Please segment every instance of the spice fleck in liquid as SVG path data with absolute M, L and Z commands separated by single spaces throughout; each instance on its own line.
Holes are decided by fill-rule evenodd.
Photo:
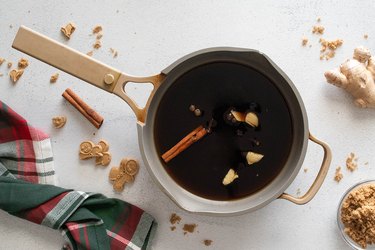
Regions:
M 157 110 L 154 129 L 156 148 L 159 156 L 166 152 L 189 133 L 200 125 L 206 125 L 213 117 L 217 123 L 212 132 L 182 152 L 166 164 L 160 159 L 169 175 L 181 186 L 195 195 L 214 200 L 230 200 L 242 198 L 250 195 L 265 187 L 279 174 L 287 159 L 291 148 L 292 139 L 292 123 L 287 104 L 279 91 L 267 77 L 249 67 L 240 64 L 225 62 L 219 62 L 200 66 L 188 72 L 179 78 L 167 91 L 163 97 Z M 225 121 L 224 114 L 231 106 L 242 112 L 253 108 L 259 119 L 260 127 L 254 128 L 242 124 L 239 126 L 232 126 Z M 251 151 L 265 155 L 261 161 L 252 165 L 247 165 L 246 160 L 240 153 Z M 240 176 L 230 184 L 226 186 L 222 185 L 222 180 L 231 167 Z M 202 115 L 197 116 L 188 108 L 193 105 L 202 111 Z

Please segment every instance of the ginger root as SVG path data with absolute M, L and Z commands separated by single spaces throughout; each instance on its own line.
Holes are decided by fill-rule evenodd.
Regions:
M 372 57 L 369 50 L 361 45 L 354 50 L 353 59 L 349 59 L 340 65 L 340 67 L 326 72 L 324 74 L 327 80 L 327 82 L 344 89 L 354 97 L 354 102 L 358 107 L 365 108 L 370 107 L 375 108 L 375 58 Z

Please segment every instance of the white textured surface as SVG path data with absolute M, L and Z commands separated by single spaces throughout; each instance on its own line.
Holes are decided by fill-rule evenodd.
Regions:
M 119 195 L 114 193 L 107 179 L 109 168 L 94 167 L 91 161 L 79 161 L 77 154 L 79 142 L 88 139 L 97 141 L 104 137 L 109 143 L 113 158 L 111 165 L 117 164 L 123 156 L 133 156 L 140 159 L 137 141 L 135 116 L 124 101 L 61 72 L 57 84 L 49 84 L 49 77 L 58 70 L 29 57 L 30 65 L 17 84 L 11 83 L 7 76 L 0 77 L 0 99 L 22 115 L 35 126 L 39 127 L 51 135 L 60 186 L 88 191 L 101 192 L 108 196 L 120 198 L 139 206 L 153 215 L 160 222 L 152 249 L 237 249 L 347 249 L 339 234 L 336 224 L 336 213 L 338 200 L 348 187 L 363 179 L 375 178 L 375 157 L 373 153 L 375 133 L 375 110 L 361 110 L 352 105 L 350 96 L 325 82 L 323 71 L 336 66 L 352 54 L 354 47 L 363 43 L 375 52 L 374 1 L 240 1 L 39 1 L 10 1 L 0 0 L 0 56 L 15 62 L 23 55 L 10 47 L 18 27 L 23 24 L 84 52 L 90 51 L 95 37 L 89 35 L 93 26 L 100 24 L 104 27 L 103 47 L 94 53 L 95 58 L 133 75 L 147 76 L 155 74 L 183 55 L 203 48 L 215 46 L 233 46 L 257 49 L 265 53 L 288 74 L 298 89 L 304 101 L 308 113 L 310 130 L 314 135 L 330 144 L 334 155 L 332 165 L 326 180 L 317 196 L 308 205 L 298 206 L 283 200 L 277 200 L 257 212 L 234 217 L 220 218 L 190 214 L 181 210 L 156 187 L 141 162 L 141 170 L 134 184 Z M 0 211 L 0 233 L 1 249 L 59 249 L 63 242 L 58 232 L 13 217 Z M 98 131 L 68 104 L 63 101 L 61 94 L 68 86 L 72 88 L 105 117 L 105 123 Z M 319 147 L 310 143 L 304 167 L 310 168 L 306 174 L 302 171 L 287 190 L 294 195 L 299 187 L 303 193 L 312 182 L 317 172 L 322 155 Z M 323 38 L 344 38 L 344 46 L 337 51 L 336 57 L 328 62 L 319 60 L 319 37 L 311 34 L 311 29 L 319 15 L 326 30 Z M 346 156 L 353 151 L 359 156 L 359 170 L 353 173 L 343 170 L 344 178 L 338 185 L 333 179 L 336 166 L 344 166 Z M 180 224 L 176 231 L 171 232 L 168 217 L 174 211 L 183 218 L 182 223 L 197 223 L 199 232 L 184 236 Z M 60 33 L 59 28 L 70 21 L 76 22 L 77 28 L 70 41 L 66 42 Z M 68 116 L 68 123 L 60 130 L 52 129 L 51 118 L 60 114 Z M 310 40 L 311 48 L 301 48 L 301 37 L 305 34 Z M 113 59 L 108 51 L 111 46 L 119 51 L 118 58 Z M 213 239 L 213 244 L 209 247 L 202 245 L 202 239 Z M 1 65 L 0 73 L 8 74 L 7 65 Z M 144 93 L 137 91 L 137 98 L 145 98 Z M 369 40 L 362 39 L 364 32 L 369 34 Z

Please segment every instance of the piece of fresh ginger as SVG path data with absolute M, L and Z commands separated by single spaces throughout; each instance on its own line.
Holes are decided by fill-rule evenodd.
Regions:
M 372 57 L 369 50 L 361 45 L 354 50 L 353 59 L 349 59 L 340 65 L 340 67 L 326 72 L 324 74 L 328 82 L 336 86 L 344 89 L 354 97 L 354 102 L 358 107 L 365 108 L 370 107 L 375 108 L 375 58 Z

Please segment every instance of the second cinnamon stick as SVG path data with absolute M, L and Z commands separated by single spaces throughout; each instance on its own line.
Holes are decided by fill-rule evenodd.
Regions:
M 100 115 L 86 103 L 75 93 L 69 88 L 68 87 L 62 95 L 66 100 L 70 103 L 97 128 L 99 129 L 101 126 L 104 120 L 104 118 Z

